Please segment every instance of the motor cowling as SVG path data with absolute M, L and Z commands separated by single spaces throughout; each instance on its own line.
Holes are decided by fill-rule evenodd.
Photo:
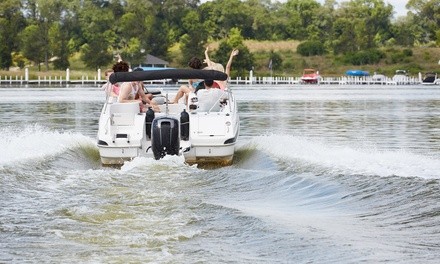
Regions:
M 152 127 L 152 132 L 151 145 L 155 160 L 162 159 L 165 155 L 179 155 L 180 145 L 179 126 L 179 122 L 177 119 L 170 117 L 160 117 L 153 120 Z
M 151 139 L 152 123 L 155 117 L 155 114 L 152 108 L 150 107 L 149 107 L 146 113 L 145 119 L 146 133 L 147 137 L 150 139 Z
M 180 123 L 181 139 L 185 141 L 189 140 L 189 116 L 188 111 L 187 113 L 185 109 L 181 112 L 180 119 Z

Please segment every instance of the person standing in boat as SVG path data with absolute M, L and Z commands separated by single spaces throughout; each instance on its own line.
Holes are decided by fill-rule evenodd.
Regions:
M 202 80 L 190 79 L 188 81 L 188 85 L 181 85 L 173 101 L 170 102 L 171 104 L 176 103 L 178 103 L 179 99 L 183 97 L 184 95 L 187 97 L 189 93 L 195 91 L 196 88 Z M 203 65 L 201 60 L 200 59 L 196 57 L 192 57 L 188 63 L 188 66 L 193 69 L 202 69 Z
M 225 70 L 222 64 L 214 62 L 210 60 L 208 52 L 209 50 L 209 46 L 208 46 L 205 51 L 205 58 L 204 62 L 207 64 L 209 69 L 220 71 L 226 73 L 229 80 L 230 74 L 230 72 L 232 64 L 233 58 L 238 55 L 239 51 L 238 49 L 234 49 L 232 50 L 228 61 Z M 226 90 L 228 80 L 224 80 L 226 81 L 216 81 L 219 85 L 222 90 Z

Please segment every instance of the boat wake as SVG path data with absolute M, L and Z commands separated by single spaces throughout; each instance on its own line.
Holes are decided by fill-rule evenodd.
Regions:
M 297 239 L 299 244 L 304 244 L 303 237 L 307 237 L 310 243 L 317 246 L 324 257 L 319 262 L 363 262 L 378 262 L 389 259 L 402 259 L 401 247 L 413 248 L 416 243 L 417 250 L 429 252 L 434 248 L 438 248 L 438 241 L 431 234 L 438 232 L 438 185 L 440 162 L 428 156 L 414 154 L 408 151 L 385 151 L 372 148 L 337 145 L 314 139 L 289 135 L 273 135 L 253 137 L 239 146 L 234 164 L 226 176 L 213 174 L 208 176 L 214 178 L 207 195 L 206 204 L 224 211 L 224 215 L 235 215 L 243 227 L 263 224 L 271 228 L 280 228 L 285 231 L 285 239 Z M 269 232 L 262 243 L 266 246 L 271 237 Z M 418 241 L 414 242 L 411 233 L 417 233 Z M 285 251 L 277 249 L 281 252 L 289 252 L 287 247 Z M 289 234 L 299 235 L 293 238 Z M 301 249 L 294 253 L 301 254 Z
M 99 164 L 99 154 L 95 144 L 95 140 L 81 134 L 77 133 L 58 131 L 49 129 L 40 125 L 15 126 L 5 127 L 0 129 L 0 145 L 2 145 L 2 151 L 0 154 L 0 168 L 9 167 L 19 167 L 23 166 L 28 167 L 32 164 L 51 167 L 53 165 L 64 168 L 69 167 L 78 169 L 78 163 L 83 164 L 87 168 L 93 167 Z
M 386 177 L 392 176 L 405 177 L 420 177 L 426 179 L 440 179 L 440 161 L 431 157 L 412 153 L 406 150 L 394 150 L 384 151 L 373 148 L 357 147 L 332 144 L 314 139 L 289 135 L 275 135 L 270 135 L 254 137 L 237 151 L 243 153 L 247 152 L 249 156 L 258 154 L 249 154 L 252 150 L 264 153 L 281 164 L 287 170 L 294 170 L 298 172 L 304 172 L 312 170 L 316 174 L 330 174 L 334 175 L 343 174 L 350 174 Z M 264 163 L 257 166 L 266 167 Z M 238 162 L 246 164 L 244 160 Z

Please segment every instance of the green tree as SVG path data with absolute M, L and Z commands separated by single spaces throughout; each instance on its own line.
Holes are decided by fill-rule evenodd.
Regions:
M 317 20 L 316 15 L 321 6 L 317 1 L 313 0 L 288 0 L 285 5 L 283 9 L 285 14 L 289 19 L 286 30 L 289 32 L 289 37 L 294 39 L 303 40 L 308 38 L 308 32 L 310 32 L 307 27 L 312 27 Z
M 157 18 L 152 28 L 150 36 L 151 42 L 154 42 L 155 49 L 155 54 L 165 56 L 170 45 L 179 41 L 179 37 L 185 33 L 185 29 L 181 26 L 183 19 L 189 11 L 197 9 L 199 1 L 197 0 L 165 0 L 160 2 L 160 5 L 155 5 L 159 8 L 154 16 Z
M 281 54 L 272 50 L 271 50 L 269 54 L 270 61 L 272 62 L 272 66 L 271 64 L 273 70 L 277 70 L 281 69 L 283 62 L 283 60 Z
M 53 56 L 55 57 L 54 64 L 54 69 L 64 70 L 69 67 L 69 63 L 68 59 L 70 54 L 68 50 L 67 39 L 67 34 L 62 30 L 62 26 L 58 23 L 54 23 L 49 30 L 48 37 L 49 35 L 49 42 L 50 46 L 49 46 Z
M 38 65 L 40 71 L 40 63 L 45 60 L 45 38 L 41 35 L 42 29 L 37 25 L 31 25 L 26 27 L 23 31 L 21 31 L 19 36 L 20 40 L 20 49 L 24 56 Z
M 144 59 L 143 56 L 145 51 L 141 48 L 141 42 L 139 38 L 133 37 L 127 42 L 126 46 L 123 51 L 122 55 L 124 59 L 130 62 L 132 68 L 136 67 L 137 66 L 142 63 Z
M 181 45 L 180 45 L 182 53 L 182 60 L 183 58 L 182 64 L 186 65 L 186 63 L 191 57 L 196 56 L 201 57 L 203 53 L 207 38 L 207 33 L 204 28 L 200 20 L 199 14 L 195 11 L 189 11 L 182 21 L 182 27 L 185 29 L 186 33 L 181 37 L 180 41 Z
M 390 19 L 392 15 L 392 5 L 385 5 L 382 0 L 352 0 L 352 1 L 342 3 L 342 7 L 337 11 L 334 27 L 334 40 L 333 45 L 335 52 L 349 52 L 353 51 L 371 49 L 383 44 L 390 38 Z
M 254 33 L 253 28 L 254 18 L 245 2 L 238 0 L 216 0 L 214 1 L 209 1 L 202 4 L 198 9 L 198 11 L 201 17 L 200 20 L 203 24 L 206 21 L 211 21 L 208 25 L 215 25 L 217 30 L 211 30 L 210 38 L 219 39 L 224 38 L 233 27 L 241 28 L 242 34 L 245 38 L 254 38 Z
M 0 3 L 0 68 L 8 70 L 11 65 L 12 67 L 12 52 L 18 50 L 18 45 L 19 41 L 18 38 L 18 34 L 25 26 L 25 21 L 21 11 L 22 6 L 20 0 L 2 0 Z
M 329 49 L 334 31 L 335 16 L 336 16 L 335 12 L 336 0 L 326 0 L 322 7 L 317 11 L 316 16 L 315 25 L 317 29 L 313 32 L 308 32 L 309 36 L 310 36 L 308 40 L 314 41 L 318 41 L 322 42 L 326 49 Z M 310 26 L 307 30 L 313 30 Z
M 325 54 L 325 50 L 324 43 L 317 41 L 307 41 L 300 43 L 297 48 L 297 52 L 301 55 L 304 56 L 312 56 L 321 55 Z
M 403 17 L 398 18 L 391 26 L 390 30 L 391 32 L 392 38 L 395 42 L 394 44 L 405 46 L 413 46 L 415 41 L 417 37 L 423 30 L 418 24 L 414 22 L 414 14 L 409 16 Z
M 218 49 L 213 56 L 214 60 L 224 65 L 226 65 L 230 55 L 231 51 L 235 48 L 239 49 L 239 53 L 235 58 L 231 68 L 231 77 L 242 76 L 246 76 L 250 70 L 252 70 L 254 66 L 254 59 L 248 48 L 244 44 L 244 40 L 242 35 L 240 29 L 236 28 L 232 28 L 229 33 L 229 36 L 221 41 Z
M 95 3 L 89 0 L 85 0 L 79 14 L 79 22 L 81 26 L 82 33 L 85 43 L 81 47 L 81 58 L 88 67 L 94 69 L 99 68 L 108 64 L 112 61 L 113 57 L 111 50 L 112 41 L 116 39 L 114 31 L 112 27 L 114 20 L 113 12 L 108 8 L 101 8 L 100 2 Z
M 353 30 L 354 26 L 354 22 L 350 19 L 341 16 L 335 20 L 333 27 L 333 36 L 330 45 L 332 48 L 334 53 L 337 54 L 357 51 L 358 47 L 355 31 Z
M 245 36 L 245 38 L 251 38 L 259 40 L 277 39 L 278 37 L 272 34 L 273 30 L 273 25 L 274 15 L 270 6 L 271 5 L 270 0 L 248 0 L 243 2 L 245 8 L 243 12 L 252 20 L 252 32 L 249 36 Z
M 423 33 L 418 36 L 417 39 L 420 43 L 427 43 L 430 41 L 436 41 L 436 32 L 440 27 L 440 4 L 439 0 L 409 0 L 406 7 L 414 13 L 414 22 L 420 26 Z

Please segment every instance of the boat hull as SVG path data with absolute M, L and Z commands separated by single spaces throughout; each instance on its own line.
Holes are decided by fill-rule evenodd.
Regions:
M 302 77 L 301 80 L 302 83 L 309 84 L 317 84 L 319 82 L 319 78 L 317 77 Z
M 218 100 L 214 105 L 203 110 L 201 106 L 194 110 L 182 103 L 168 105 L 166 104 L 160 105 L 161 111 L 150 121 L 146 113 L 139 112 L 139 105 L 135 103 L 106 103 L 101 113 L 98 134 L 98 147 L 102 165 L 120 165 L 137 157 L 145 157 L 153 159 L 159 159 L 167 155 L 183 155 L 186 163 L 193 164 L 212 163 L 224 165 L 231 165 L 235 150 L 235 144 L 239 134 L 239 121 L 235 99 L 229 92 L 228 97 L 226 105 L 217 108 Z M 164 145 L 159 145 L 170 139 L 171 135 L 164 135 L 168 129 L 163 124 L 169 124 L 171 120 L 173 124 L 172 136 L 175 148 L 171 153 L 167 151 L 157 154 L 155 150 L 165 150 Z M 187 122 L 181 119 L 185 113 Z M 158 131 L 162 127 L 166 128 L 162 131 Z
M 347 72 L 346 70 L 346 75 L 349 76 L 362 77 L 369 76 L 369 72 L 368 71 L 356 70 L 348 70 Z
M 193 146 L 189 151 L 184 153 L 185 161 L 190 164 L 219 164 L 228 165 L 232 164 L 234 154 L 235 150 L 235 144 L 229 144 L 231 145 L 217 146 Z
M 104 165 L 120 165 L 124 164 L 125 161 L 129 161 L 138 156 L 140 156 L 139 153 L 139 148 L 116 147 L 114 147 L 98 146 L 99 151 L 101 159 L 101 163 Z
M 301 83 L 308 84 L 315 84 L 319 83 L 321 77 L 318 72 L 313 69 L 304 69 L 303 74 L 301 78 Z

